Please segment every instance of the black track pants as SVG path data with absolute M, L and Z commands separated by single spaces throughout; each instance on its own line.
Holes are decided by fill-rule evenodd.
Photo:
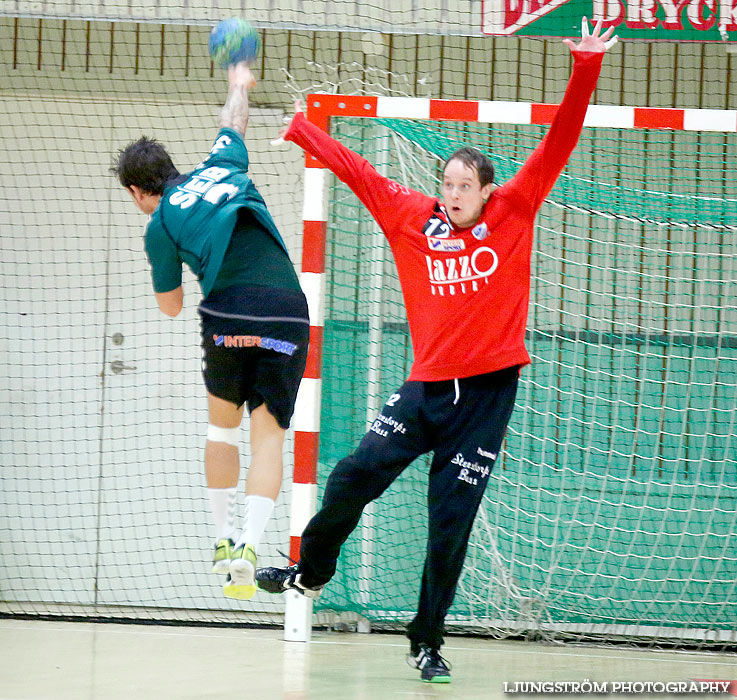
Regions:
M 381 495 L 401 472 L 420 455 L 433 451 L 428 491 L 429 534 L 418 611 L 407 632 L 411 641 L 437 647 L 441 646 L 445 616 L 453 600 L 465 556 L 472 525 L 513 409 L 519 374 L 517 366 L 469 378 L 436 382 L 407 382 L 390 398 L 354 453 L 338 462 L 328 479 L 321 508 L 308 524 L 302 535 L 300 559 L 304 580 L 309 586 L 325 583 L 334 575 L 341 546 L 358 524 L 364 506 Z

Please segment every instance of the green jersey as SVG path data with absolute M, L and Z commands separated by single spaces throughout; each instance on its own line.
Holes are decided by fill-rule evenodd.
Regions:
M 247 208 L 256 220 L 276 241 L 286 253 L 286 247 L 262 197 L 247 174 L 249 162 L 247 149 L 240 134 L 229 128 L 222 128 L 218 135 L 208 157 L 189 174 L 176 180 L 165 189 L 158 206 L 151 216 L 145 235 L 145 250 L 151 265 L 154 290 L 158 293 L 171 291 L 182 284 L 182 263 L 186 263 L 198 278 L 204 298 L 210 293 L 222 264 L 240 209 Z

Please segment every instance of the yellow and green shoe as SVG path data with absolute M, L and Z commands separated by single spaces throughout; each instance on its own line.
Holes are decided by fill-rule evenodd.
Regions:
M 229 575 L 223 587 L 224 595 L 229 598 L 241 600 L 249 600 L 254 596 L 257 590 L 255 579 L 255 574 L 257 559 L 254 547 L 249 544 L 238 546 L 233 550 L 229 568 Z
M 233 554 L 234 542 L 228 538 L 223 538 L 218 541 L 215 547 L 211 572 L 217 574 L 228 574 Z

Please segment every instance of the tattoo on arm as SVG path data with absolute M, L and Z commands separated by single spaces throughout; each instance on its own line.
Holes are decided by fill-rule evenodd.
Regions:
M 220 113 L 220 124 L 221 128 L 232 128 L 243 136 L 245 133 L 249 116 L 249 107 L 247 89 L 241 86 L 233 86 L 229 91 L 226 101 Z

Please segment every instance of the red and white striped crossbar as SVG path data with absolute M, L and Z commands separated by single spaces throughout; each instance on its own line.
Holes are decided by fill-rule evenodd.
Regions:
M 423 98 L 352 96 L 312 94 L 307 97 L 307 116 L 313 123 L 327 130 L 330 117 L 337 116 L 424 119 L 438 121 L 463 121 L 485 123 L 529 124 L 546 125 L 551 123 L 558 104 L 493 101 L 445 100 Z M 657 108 L 644 107 L 589 105 L 583 126 L 631 129 L 667 129 L 693 131 L 737 132 L 737 110 Z
M 290 557 L 298 562 L 302 531 L 315 511 L 321 400 L 321 370 L 324 318 L 325 258 L 327 209 L 327 169 L 314 157 L 306 154 L 304 179 L 303 240 L 301 283 L 308 300 L 311 321 L 309 354 L 295 409 L 294 420 L 295 435 L 293 491 L 290 524 Z M 418 98 L 312 94 L 307 97 L 307 118 L 325 131 L 329 131 L 330 119 L 335 116 L 403 118 L 466 122 L 546 125 L 551 123 L 558 105 L 494 101 L 445 100 Z M 694 131 L 737 132 L 737 110 L 682 109 L 589 105 L 583 126 L 629 129 L 664 129 Z M 288 591 L 285 616 L 285 640 L 309 641 L 311 624 L 311 601 Z

